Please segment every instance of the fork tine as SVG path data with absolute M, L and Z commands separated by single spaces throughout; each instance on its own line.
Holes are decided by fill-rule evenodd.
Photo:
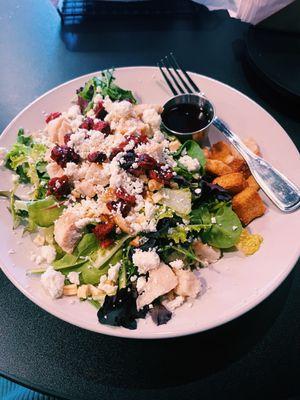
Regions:
M 185 92 L 183 88 L 181 86 L 171 70 L 168 65 L 169 63 L 168 57 L 166 55 L 165 58 L 164 58 L 166 62 L 162 59 L 161 60 L 162 65 L 166 68 L 173 81 L 177 87 L 180 93 L 184 94 Z
M 193 93 L 194 91 L 193 87 L 189 86 L 185 80 L 182 77 L 179 73 L 177 67 L 179 66 L 177 65 L 176 65 L 173 59 L 170 59 L 169 61 L 174 71 L 181 82 L 184 86 L 188 93 Z M 171 56 L 171 53 L 170 54 Z
M 192 85 L 193 89 L 197 91 L 197 92 L 201 92 L 197 85 L 195 83 L 190 77 L 184 69 L 180 67 L 175 57 L 172 52 L 170 52 L 170 56 L 173 62 L 173 66 L 175 65 L 174 71 L 175 71 L 182 82 L 183 84 L 184 82 L 177 70 L 180 70 L 184 75 L 190 84 Z M 185 85 L 184 85 L 185 87 L 187 86 Z
M 163 70 L 160 64 L 161 63 L 157 63 L 158 68 L 159 68 L 161 73 L 167 84 L 171 90 L 172 92 L 175 96 L 179 94 L 178 93 Z

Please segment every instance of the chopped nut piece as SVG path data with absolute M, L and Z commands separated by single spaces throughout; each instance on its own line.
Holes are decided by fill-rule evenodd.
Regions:
M 150 191 L 153 191 L 161 189 L 163 186 L 163 184 L 159 182 L 154 179 L 150 179 L 148 182 L 148 187 Z
M 138 236 L 136 236 L 129 244 L 135 247 L 139 247 L 140 245 L 140 237 Z
M 171 142 L 170 142 L 169 146 L 169 150 L 172 152 L 175 152 L 180 148 L 181 144 L 179 140 L 175 140 Z
M 68 296 L 78 295 L 77 294 L 77 286 L 76 284 L 72 284 L 70 285 L 65 285 L 63 288 L 63 295 Z
M 127 223 L 124 218 L 120 215 L 115 215 L 114 218 L 115 223 L 116 223 L 123 232 L 130 234 L 132 233 L 132 230 Z

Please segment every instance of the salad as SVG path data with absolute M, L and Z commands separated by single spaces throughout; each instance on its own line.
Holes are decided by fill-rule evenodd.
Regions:
M 1 148 L 3 166 L 14 172 L 12 190 L 0 193 L 8 197 L 14 229 L 23 227 L 24 234 L 30 234 L 38 248 L 30 257 L 35 267 L 27 272 L 34 277 L 39 277 L 45 292 L 54 299 L 64 296 L 75 296 L 96 306 L 99 323 L 136 329 L 138 319 L 149 315 L 157 325 L 165 324 L 171 319 L 175 309 L 198 298 L 202 289 L 198 270 L 220 260 L 223 251 L 243 251 L 247 256 L 258 250 L 262 240 L 261 236 L 250 234 L 245 227 L 255 218 L 264 214 L 265 207 L 258 193 L 259 188 L 242 157 L 227 143 L 219 142 L 210 147 L 202 148 L 196 138 L 182 142 L 161 129 L 161 105 L 138 104 L 132 92 L 116 85 L 112 70 L 108 70 L 91 79 L 78 89 L 70 108 L 64 112 L 56 111 L 46 116 L 44 129 L 26 135 L 23 129 L 18 130 L 17 141 L 9 150 Z M 28 198 L 24 199 L 16 195 L 20 184 L 28 184 Z M 245 142 L 254 152 L 259 153 L 259 148 L 252 139 Z

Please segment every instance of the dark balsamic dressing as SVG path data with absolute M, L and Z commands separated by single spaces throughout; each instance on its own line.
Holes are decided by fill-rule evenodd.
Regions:
M 162 114 L 162 120 L 165 126 L 169 129 L 173 131 L 185 133 L 195 132 L 200 130 L 206 127 L 211 121 L 211 116 L 200 106 L 196 104 L 189 104 L 182 103 L 173 106 L 166 110 Z

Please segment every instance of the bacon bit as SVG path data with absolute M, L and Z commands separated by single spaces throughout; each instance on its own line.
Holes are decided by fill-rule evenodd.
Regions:
M 107 238 L 103 240 L 100 243 L 100 245 L 101 247 L 106 249 L 107 248 L 111 246 L 114 242 L 114 240 L 110 238 Z
M 71 188 L 70 186 L 68 176 L 64 175 L 60 177 L 55 177 L 49 180 L 48 185 L 47 195 L 54 195 L 58 200 L 67 195 L 71 192 Z
M 120 199 L 124 200 L 124 201 L 132 206 L 134 206 L 136 202 L 136 197 L 133 195 L 128 194 L 126 190 L 121 187 L 119 188 L 117 188 L 116 193 L 117 198 Z
M 53 120 L 61 116 L 62 115 L 61 112 L 54 112 L 52 113 L 51 113 L 46 117 L 45 122 L 48 123 Z
M 94 235 L 96 236 L 97 240 L 101 241 L 105 239 L 114 229 L 115 228 L 115 224 L 113 222 L 109 221 L 105 222 L 102 222 L 96 225 L 94 229 L 93 230 Z

